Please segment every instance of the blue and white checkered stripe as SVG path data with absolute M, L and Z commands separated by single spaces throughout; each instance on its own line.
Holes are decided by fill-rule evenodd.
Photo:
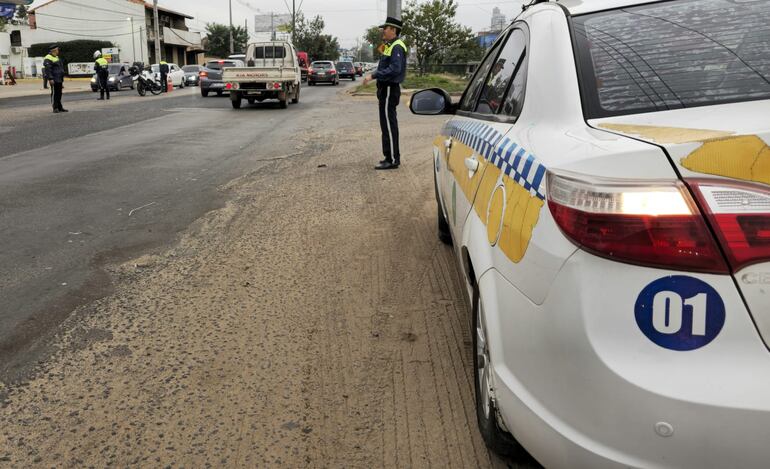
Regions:
M 522 186 L 534 196 L 546 200 L 542 189 L 545 177 L 546 169 L 534 156 L 516 143 L 498 132 L 492 127 L 481 122 L 452 120 L 445 125 L 444 134 L 453 137 L 472 149 L 496 166 L 506 175 Z

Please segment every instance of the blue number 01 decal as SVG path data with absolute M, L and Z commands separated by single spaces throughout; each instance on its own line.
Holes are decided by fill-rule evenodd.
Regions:
M 712 342 L 719 334 L 725 324 L 725 307 L 722 299 L 714 288 L 699 279 L 686 276 L 670 276 L 653 281 L 640 293 L 635 306 L 635 316 L 637 324 L 646 337 L 659 346 L 670 350 L 683 351 L 698 349 Z

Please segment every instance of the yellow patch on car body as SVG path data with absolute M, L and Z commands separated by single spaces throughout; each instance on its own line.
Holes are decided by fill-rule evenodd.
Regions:
M 693 129 L 687 128 L 621 124 L 604 123 L 599 125 L 600 128 L 629 135 L 635 135 L 659 144 L 679 144 L 697 142 L 734 135 L 734 132 L 702 129 Z
M 681 160 L 681 164 L 691 171 L 743 180 L 770 184 L 770 147 L 761 137 L 754 135 L 745 135 L 709 140 L 704 142 L 703 145 Z

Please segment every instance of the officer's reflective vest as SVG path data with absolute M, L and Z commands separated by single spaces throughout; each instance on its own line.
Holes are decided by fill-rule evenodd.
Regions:
M 96 61 L 97 64 L 101 67 L 108 67 L 109 62 L 105 59 L 103 57 L 99 57 Z
M 167 65 L 167 62 L 163 61 L 162 62 L 161 60 L 160 65 Z
M 59 57 L 53 56 L 49 54 L 47 56 L 46 54 L 45 60 L 49 60 L 54 63 L 56 63 L 60 60 Z
M 400 45 L 404 50 L 405 54 L 406 54 L 408 50 L 406 44 L 400 39 L 395 40 L 395 41 L 385 48 L 382 54 L 389 57 L 392 55 L 392 51 L 395 46 Z

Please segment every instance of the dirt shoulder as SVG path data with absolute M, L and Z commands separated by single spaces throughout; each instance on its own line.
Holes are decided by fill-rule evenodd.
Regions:
M 306 140 L 329 142 L 324 148 L 309 144 L 302 152 L 281 157 L 222 188 L 232 199 L 225 208 L 209 213 L 187 231 L 176 246 L 161 254 L 139 258 L 110 269 L 117 293 L 77 312 L 68 322 L 58 343 L 59 353 L 40 367 L 37 379 L 8 390 L 6 406 L 0 410 L 0 467 L 137 465 L 147 467 L 488 467 L 495 465 L 478 435 L 473 407 L 470 340 L 465 319 L 467 312 L 451 252 L 436 239 L 430 142 L 442 119 L 415 119 L 402 108 L 403 167 L 397 171 L 382 173 L 371 170 L 378 159 L 379 140 L 374 104 L 358 98 L 345 106 L 350 125 L 333 135 L 317 133 Z

